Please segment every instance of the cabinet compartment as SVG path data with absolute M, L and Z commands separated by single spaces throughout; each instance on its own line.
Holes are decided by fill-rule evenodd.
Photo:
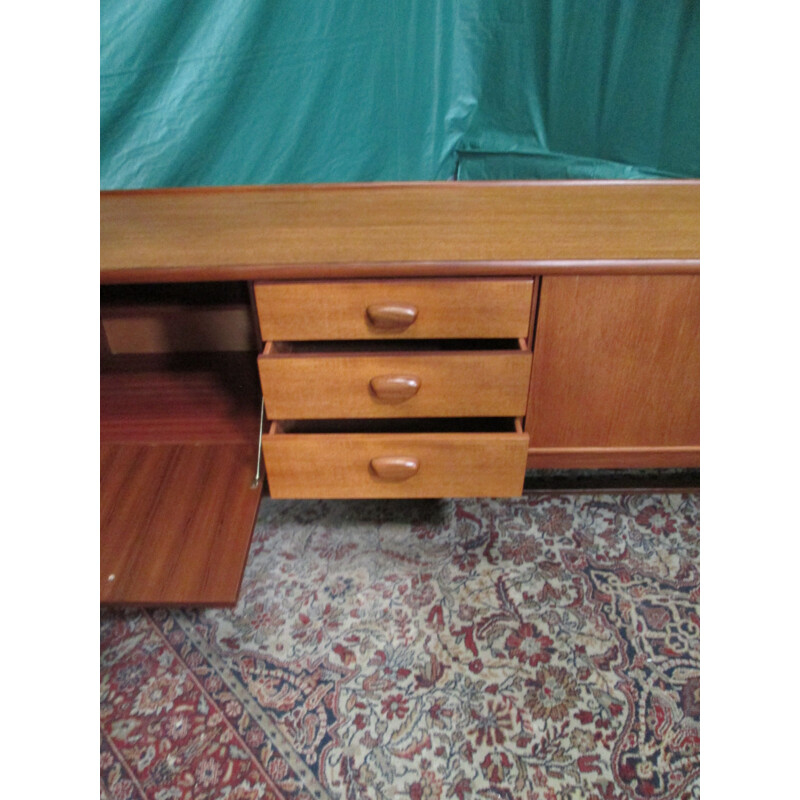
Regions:
M 153 353 L 221 352 L 251 352 L 255 345 L 252 316 L 247 288 L 244 283 L 229 282 L 216 284 L 101 286 L 101 333 L 107 347 L 106 356 Z
M 263 282 L 255 285 L 255 294 L 262 339 L 268 341 L 404 338 L 415 339 L 460 338 L 520 338 L 528 335 L 534 279 L 517 279 L 454 279 L 306 282 Z
M 316 343 L 308 353 L 303 346 L 269 342 L 258 362 L 267 416 L 271 419 L 299 419 L 409 417 L 524 416 L 526 407 L 531 357 L 524 340 L 503 340 L 502 349 L 488 349 L 495 340 L 457 340 L 453 350 L 440 350 L 436 342 L 426 342 L 426 349 L 412 349 L 415 342 L 401 341 L 402 350 L 380 349 L 384 343 Z
M 254 338 L 248 326 L 247 288 L 244 284 L 106 287 L 101 298 L 100 449 L 100 603 L 119 605 L 232 605 L 236 600 L 262 491 L 262 478 L 256 479 L 260 409 Z
M 474 420 L 390 420 L 378 422 L 356 421 L 345 423 L 340 421 L 272 423 L 269 433 L 263 437 L 264 456 L 270 493 L 273 498 L 420 498 L 482 496 L 507 497 L 521 495 L 529 437 L 522 432 L 521 420 Z

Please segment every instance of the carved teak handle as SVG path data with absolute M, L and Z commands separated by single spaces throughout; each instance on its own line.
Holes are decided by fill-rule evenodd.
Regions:
M 418 310 L 414 305 L 397 303 L 370 304 L 365 311 L 371 325 L 375 328 L 381 330 L 403 330 L 409 327 L 417 318 Z
M 390 481 L 402 481 L 412 477 L 419 471 L 419 462 L 416 458 L 400 456 L 374 457 L 370 462 L 370 470 L 377 477 L 383 480 Z
M 390 403 L 397 403 L 402 402 L 416 395 L 420 387 L 420 380 L 415 376 L 391 375 L 383 375 L 372 377 L 369 385 L 372 393 L 379 401 Z

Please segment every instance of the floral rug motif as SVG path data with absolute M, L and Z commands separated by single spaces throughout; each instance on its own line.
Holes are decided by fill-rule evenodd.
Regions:
M 218 798 L 223 800 L 361 798 L 545 800 L 685 800 L 699 797 L 699 496 L 672 494 L 530 496 L 512 500 L 307 502 L 266 500 L 262 503 L 237 608 L 226 610 L 103 611 L 101 615 L 101 796 L 116 800 Z

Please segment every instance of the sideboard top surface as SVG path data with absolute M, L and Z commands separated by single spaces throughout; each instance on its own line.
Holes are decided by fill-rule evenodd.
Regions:
M 700 183 L 694 180 L 679 181 L 453 182 L 384 184 L 340 184 L 119 191 L 101 193 L 101 282 L 114 282 L 337 277 L 354 277 L 385 264 L 387 274 L 446 274 L 494 271 L 519 272 L 534 264 L 568 267 L 570 263 L 649 262 L 663 269 L 695 268 L 699 253 Z

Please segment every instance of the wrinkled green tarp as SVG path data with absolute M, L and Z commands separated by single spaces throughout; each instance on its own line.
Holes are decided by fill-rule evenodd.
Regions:
M 101 0 L 101 185 L 103 189 L 193 185 L 224 185 L 351 181 L 519 178 L 624 178 L 699 175 L 699 3 L 673 0 L 398 0 L 233 0 L 185 3 L 166 0 Z

